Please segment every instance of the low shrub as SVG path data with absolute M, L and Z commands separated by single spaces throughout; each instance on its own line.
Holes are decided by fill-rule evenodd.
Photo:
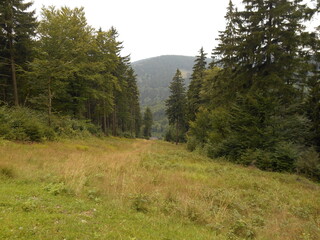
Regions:
M 50 127 L 48 123 L 48 116 L 46 113 L 20 107 L 16 108 L 0 107 L 0 138 L 6 139 L 6 140 L 23 141 L 39 142 L 47 140 L 53 140 L 59 137 L 85 137 L 93 135 L 98 136 L 102 135 L 101 129 L 93 124 L 85 120 L 76 120 L 66 116 L 51 116 Z
M 281 142 L 275 145 L 274 149 L 269 150 L 259 149 L 247 149 L 242 153 L 237 162 L 243 165 L 249 166 L 254 166 L 258 168 L 264 170 L 271 171 L 284 172 L 282 171 L 293 172 L 294 170 L 294 164 L 297 160 L 299 156 L 299 146 L 289 143 L 285 142 Z
M 32 141 L 39 142 L 45 140 L 51 140 L 55 139 L 56 135 L 53 130 L 47 124 L 46 119 L 42 113 L 38 112 L 25 108 L 14 108 L 0 107 L 0 137 L 8 140 L 27 141 Z
M 144 194 L 138 194 L 133 196 L 132 197 L 132 208 L 135 210 L 139 212 L 146 213 L 150 210 L 149 209 L 150 200 L 148 196 Z
M 62 194 L 65 194 L 69 192 L 65 184 L 66 183 L 60 182 L 58 183 L 49 183 L 49 184 L 45 186 L 44 190 L 45 190 L 49 193 L 55 196 Z
M 14 178 L 14 174 L 15 176 L 13 168 L 6 166 L 1 166 L 0 164 L 0 177 L 7 178 Z
M 310 148 L 309 148 L 301 154 L 298 158 L 295 165 L 296 165 L 297 172 L 313 179 L 320 181 L 320 157 L 319 153 L 315 150 L 316 149 L 312 147 Z
M 186 136 L 185 131 L 180 130 L 177 134 L 177 132 L 176 130 L 173 126 L 169 126 L 171 127 L 166 131 L 165 136 L 165 141 L 172 142 L 176 142 L 178 140 L 179 143 L 183 143 L 186 142 Z M 177 135 L 178 133 L 178 137 Z

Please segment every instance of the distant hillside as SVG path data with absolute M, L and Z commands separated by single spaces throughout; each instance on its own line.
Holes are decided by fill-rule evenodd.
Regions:
M 165 110 L 164 101 L 169 97 L 169 85 L 178 67 L 180 69 L 186 82 L 186 86 L 189 84 L 190 80 L 189 80 L 194 63 L 195 57 L 174 55 L 165 55 L 163 56 L 155 57 L 133 62 L 132 65 L 138 77 L 138 85 L 140 92 L 140 101 L 142 108 L 149 106 L 153 112 L 154 120 L 153 135 L 156 136 L 161 137 L 168 124 L 168 120 L 165 116 Z
M 168 86 L 174 75 L 178 67 L 182 72 L 187 84 L 189 83 L 189 78 L 191 74 L 194 63 L 195 57 L 185 56 L 166 55 L 142 60 L 132 63 L 133 68 L 138 76 L 138 84 L 140 91 L 140 101 L 143 106 L 150 106 L 155 105 L 164 100 L 168 98 L 169 94 Z

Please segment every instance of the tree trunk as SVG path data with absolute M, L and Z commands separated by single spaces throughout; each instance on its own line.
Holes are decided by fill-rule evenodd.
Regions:
M 14 101 L 14 105 L 17 106 L 19 105 L 18 95 L 17 84 L 16 73 L 16 69 L 14 55 L 13 36 L 13 11 L 12 6 L 8 6 L 10 9 L 10 17 L 9 15 L 10 21 L 9 19 L 10 25 L 8 26 L 7 35 L 9 42 L 10 63 L 11 67 L 11 75 L 13 90 Z
M 107 116 L 105 108 L 105 100 L 103 100 L 103 130 L 105 134 L 106 136 L 107 134 Z
M 89 119 L 93 120 L 95 119 L 92 119 L 91 108 L 91 103 L 89 99 L 87 102 L 87 115 L 88 119 Z
M 130 127 L 131 137 L 134 137 L 135 123 L 135 117 L 134 106 L 131 106 L 131 122 L 130 126 L 131 125 Z
M 177 120 L 176 127 L 176 140 L 175 144 L 178 145 L 179 139 L 179 124 Z
M 270 1 L 268 8 L 269 6 L 269 14 L 268 23 L 269 31 L 267 33 L 267 44 L 268 46 L 266 47 L 270 47 L 272 43 L 272 35 L 271 30 L 273 26 L 273 18 L 272 13 L 273 5 Z M 271 63 L 272 59 L 271 58 L 271 53 L 269 52 L 267 52 L 267 66 L 269 67 Z
M 9 40 L 10 56 L 11 72 L 12 80 L 13 90 L 14 100 L 14 104 L 15 106 L 19 106 L 18 93 L 17 85 L 16 72 L 14 56 L 13 41 L 12 37 L 12 33 L 10 33 L 11 36 Z
M 117 133 L 116 128 L 117 130 L 116 115 L 116 105 L 114 108 L 112 122 L 112 126 L 113 124 L 112 129 L 113 127 L 112 132 L 115 137 Z
M 51 78 L 48 83 L 48 125 L 51 126 L 51 122 L 52 108 L 52 99 L 51 84 Z

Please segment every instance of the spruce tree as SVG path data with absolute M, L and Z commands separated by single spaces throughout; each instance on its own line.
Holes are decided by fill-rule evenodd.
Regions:
M 166 101 L 166 114 L 169 120 L 169 125 L 171 125 L 175 130 L 175 141 L 177 145 L 179 141 L 179 136 L 184 134 L 186 130 L 187 121 L 186 116 L 186 112 L 187 102 L 185 89 L 184 82 L 181 71 L 178 68 L 171 82 L 169 87 L 170 91 L 170 95 L 168 99 Z
M 305 100 L 304 95 L 309 94 L 308 104 L 309 108 L 308 112 L 309 118 L 313 123 L 313 132 L 319 131 L 319 96 L 317 71 L 311 72 L 307 56 L 311 49 L 306 43 L 309 36 L 304 27 L 314 14 L 316 9 L 310 9 L 303 0 L 243 0 L 244 10 L 240 11 L 235 10 L 230 0 L 226 18 L 227 22 L 226 29 L 219 36 L 220 44 L 214 51 L 217 60 L 211 66 L 220 66 L 222 70 L 212 69 L 207 72 L 201 93 L 201 97 L 206 100 L 199 115 L 200 119 L 196 119 L 191 126 L 189 137 L 200 145 L 206 145 L 208 153 L 213 157 L 222 156 L 228 156 L 230 160 L 245 164 L 254 164 L 258 167 L 278 171 L 288 170 L 292 171 L 298 156 L 298 149 L 303 149 L 309 144 L 310 124 L 303 114 L 301 106 Z M 205 126 L 211 126 L 207 134 L 196 134 L 197 129 L 205 130 L 200 126 L 205 120 L 211 121 Z M 226 120 L 222 131 L 216 123 L 222 119 Z
M 239 14 L 232 1 L 230 0 L 227 8 L 227 12 L 225 16 L 226 26 L 225 30 L 220 32 L 218 40 L 219 40 L 219 44 L 213 51 L 212 57 L 213 61 L 210 65 L 211 67 L 216 66 L 220 66 L 226 69 L 231 69 L 235 68 L 237 59 L 237 46 L 239 45 L 238 40 L 239 34 L 239 26 L 241 22 L 239 18 Z
M 109 133 L 110 123 L 109 116 L 112 114 L 115 103 L 114 92 L 114 85 L 117 85 L 118 79 L 114 76 L 114 72 L 115 72 L 118 66 L 118 57 L 115 52 L 115 47 L 113 39 L 110 35 L 110 31 L 105 32 L 100 29 L 96 32 L 95 41 L 95 46 L 93 49 L 93 53 L 91 53 L 92 58 L 90 62 L 92 63 L 91 69 L 94 77 L 92 79 L 90 89 L 92 93 L 90 95 L 90 100 L 87 105 L 87 116 L 93 120 L 93 121 L 102 126 L 103 131 L 107 134 Z
M 239 67 L 238 63 L 241 56 L 239 55 L 240 37 L 243 34 L 240 30 L 242 24 L 244 24 L 240 18 L 240 14 L 233 4 L 232 0 L 230 0 L 227 8 L 227 12 L 225 16 L 226 26 L 225 31 L 220 31 L 219 36 L 217 39 L 219 42 L 218 46 L 213 50 L 212 55 L 213 60 L 210 64 L 210 67 L 215 73 L 219 67 L 220 69 L 219 76 L 211 79 L 211 86 L 215 88 L 210 91 L 214 93 L 214 96 L 212 93 L 212 98 L 211 102 L 215 105 L 228 104 L 235 100 L 235 93 L 242 91 L 242 87 L 243 87 L 237 78 L 242 75 L 241 71 L 238 71 Z M 208 91 L 208 88 L 203 90 Z
M 192 75 L 191 76 L 191 81 L 188 90 L 187 94 L 188 106 L 188 120 L 190 121 L 194 121 L 195 119 L 196 114 L 198 111 L 201 104 L 200 92 L 203 84 L 206 67 L 206 55 L 203 50 L 203 48 L 201 48 L 199 52 L 199 56 L 196 57 Z
M 306 4 L 301 0 L 289 1 L 291 0 L 266 0 L 262 1 L 254 0 L 242 0 L 245 5 L 245 10 L 240 13 L 243 22 L 240 26 L 241 35 L 239 39 L 240 44 L 237 51 L 240 57 L 238 63 L 242 72 L 246 72 L 240 81 L 246 89 L 254 88 L 272 91 L 285 101 L 290 102 L 295 98 L 301 89 L 296 87 L 301 84 L 305 81 L 304 76 L 298 76 L 299 72 L 303 72 L 304 62 L 302 37 L 305 31 L 305 25 L 310 19 L 315 12 L 308 8 Z
M 312 49 L 311 53 L 312 53 L 310 61 L 311 65 L 311 70 L 309 74 L 308 84 L 307 85 L 308 93 L 304 107 L 306 113 L 311 122 L 312 126 L 312 143 L 316 146 L 318 151 L 320 151 L 320 25 L 314 34 L 310 36 L 311 38 L 310 44 Z
M 0 0 L 0 51 L 1 55 L 0 62 L 0 69 L 4 74 L 0 77 L 4 80 L 0 82 L 3 87 L 3 100 L 9 101 L 7 89 L 8 89 L 8 79 L 10 79 L 12 87 L 12 101 L 17 107 L 19 104 L 19 100 L 18 83 L 19 77 L 17 73 L 17 69 L 25 69 L 27 61 L 31 61 L 32 43 L 32 39 L 35 35 L 35 30 L 37 25 L 34 11 L 28 12 L 28 9 L 32 6 L 32 2 L 23 3 L 25 2 L 22 0 Z
M 138 89 L 136 75 L 132 67 L 130 66 L 128 71 L 127 80 L 128 101 L 129 109 L 130 112 L 129 127 L 131 135 L 132 136 L 138 137 L 139 136 L 141 121 L 139 99 L 139 91 Z
M 149 107 L 147 107 L 144 113 L 143 122 L 144 127 L 143 128 L 143 136 L 148 139 L 151 137 L 151 129 L 153 124 L 153 120 L 152 113 Z

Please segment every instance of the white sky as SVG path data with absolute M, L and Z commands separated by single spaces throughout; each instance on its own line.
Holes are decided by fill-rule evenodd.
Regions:
M 88 24 L 97 29 L 101 28 L 107 31 L 112 25 L 118 30 L 119 36 L 119 40 L 124 42 L 124 46 L 123 55 L 131 54 L 131 61 L 163 55 L 182 55 L 193 56 L 197 55 L 200 48 L 203 46 L 205 51 L 210 57 L 212 49 L 217 45 L 216 39 L 220 30 L 224 30 L 225 24 L 224 18 L 229 0 L 34 0 L 33 8 L 37 9 L 37 15 L 40 15 L 41 7 L 53 5 L 57 7 L 66 6 L 73 8 L 76 7 L 84 7 Z M 241 0 L 232 0 L 236 6 L 241 6 Z M 306 0 L 306 2 L 311 2 L 311 0 Z
M 203 46 L 209 57 L 216 44 L 215 38 L 218 38 L 218 31 L 224 29 L 224 17 L 229 0 L 34 0 L 33 8 L 36 8 L 37 15 L 40 15 L 41 7 L 53 5 L 58 7 L 65 6 L 72 7 L 84 7 L 88 24 L 97 29 L 100 27 L 104 30 L 108 30 L 112 25 L 119 31 L 119 40 L 124 42 L 124 46 L 123 55 L 131 54 L 132 61 L 168 54 L 194 56 L 198 54 L 198 50 Z M 234 0 L 235 5 L 242 0 Z

